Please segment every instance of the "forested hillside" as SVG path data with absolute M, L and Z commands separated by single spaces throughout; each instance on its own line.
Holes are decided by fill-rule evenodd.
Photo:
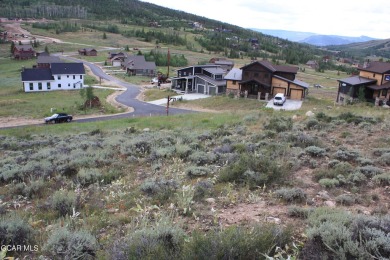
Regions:
M 222 53 L 231 58 L 239 58 L 243 55 L 248 57 L 273 59 L 273 61 L 284 60 L 288 63 L 293 64 L 305 63 L 317 55 L 323 55 L 324 51 L 313 47 L 295 43 L 282 39 L 214 20 L 136 0 L 88 0 L 84 1 L 78 0 L 48 0 L 43 2 L 36 0 L 5 0 L 0 3 L 0 17 L 15 18 L 43 18 L 57 20 L 70 18 L 121 23 L 149 27 L 152 22 L 159 25 L 146 31 L 125 32 L 128 37 L 141 37 L 148 41 L 157 41 L 162 43 L 186 46 L 191 50 L 189 39 L 179 38 L 178 34 L 166 35 L 159 28 L 171 28 L 175 31 L 190 31 L 198 35 L 195 39 L 202 47 L 202 51 Z M 94 29 L 117 33 L 123 33 L 113 26 L 102 27 L 97 24 L 86 24 Z M 194 21 L 202 25 L 203 30 L 193 30 Z

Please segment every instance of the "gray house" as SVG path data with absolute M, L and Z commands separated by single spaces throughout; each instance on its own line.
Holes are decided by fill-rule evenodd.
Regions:
M 199 93 L 212 95 L 221 94 L 226 92 L 226 81 L 224 80 L 224 76 L 226 72 L 221 66 L 215 65 L 198 65 L 179 69 L 177 72 L 177 76 L 172 79 L 172 89 L 182 91 L 186 93 Z
M 155 62 L 150 62 L 146 61 L 144 56 L 138 55 L 135 55 L 131 56 L 127 56 L 122 63 L 122 69 L 126 70 L 126 73 L 131 76 L 150 76 L 152 77 L 156 75 L 156 66 Z

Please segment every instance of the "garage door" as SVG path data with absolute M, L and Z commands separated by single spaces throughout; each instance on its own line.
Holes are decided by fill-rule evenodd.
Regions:
M 197 87 L 197 93 L 199 93 L 203 94 L 204 92 L 204 90 L 205 86 L 200 84 L 198 84 Z
M 302 92 L 302 90 L 292 89 L 291 90 L 290 99 L 298 100 L 302 99 L 303 90 Z
M 287 94 L 285 92 L 285 88 L 281 88 L 275 87 L 273 89 L 273 95 L 275 95 L 279 93 Z
M 215 95 L 216 93 L 216 87 L 209 87 L 209 95 Z

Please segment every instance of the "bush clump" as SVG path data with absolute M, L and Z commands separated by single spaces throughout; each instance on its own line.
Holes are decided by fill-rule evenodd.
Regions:
M 314 157 L 324 157 L 326 154 L 326 150 L 322 148 L 315 146 L 310 146 L 306 148 L 305 147 L 305 152 L 311 156 Z
M 34 233 L 32 227 L 25 221 L 16 215 L 14 214 L 5 215 L 0 218 L 0 245 L 18 246 L 19 245 L 28 245 L 33 241 Z
M 309 229 L 307 230 L 308 240 L 301 251 L 299 259 L 387 259 L 390 254 L 390 238 L 388 235 L 390 232 L 390 216 L 385 216 L 381 217 L 361 215 L 355 215 L 339 209 L 319 208 L 309 215 L 308 221 L 309 223 Z
M 93 168 L 81 168 L 77 174 L 77 179 L 79 183 L 83 186 L 87 186 L 89 185 L 98 182 L 100 178 L 101 180 L 102 175 L 99 169 Z
M 343 161 L 355 161 L 360 157 L 360 153 L 357 151 L 352 151 L 344 149 L 338 149 L 334 154 L 335 159 L 337 159 Z
M 49 237 L 43 249 L 46 254 L 53 259 L 82 259 L 89 260 L 96 259 L 96 253 L 99 248 L 96 238 L 86 231 L 70 231 L 65 228 L 61 228 L 54 231 Z
M 269 122 L 265 127 L 265 129 L 269 130 L 273 130 L 279 133 L 279 132 L 283 132 L 291 130 L 293 126 L 293 122 L 291 118 L 279 117 L 272 117 Z
M 284 201 L 291 203 L 292 202 L 301 202 L 305 201 L 307 196 L 305 192 L 301 189 L 299 188 L 283 188 L 275 191 L 275 194 L 276 196 Z
M 307 219 L 309 215 L 314 209 L 312 208 L 307 208 L 295 206 L 290 206 L 287 208 L 287 212 L 288 216 L 296 218 Z
M 202 166 L 191 166 L 186 169 L 186 173 L 188 176 L 193 178 L 198 177 L 203 177 L 209 175 L 211 171 L 208 167 Z
M 220 182 L 233 182 L 246 184 L 253 188 L 257 186 L 261 186 L 265 184 L 273 183 L 282 181 L 288 174 L 288 170 L 286 164 L 277 160 L 271 158 L 267 156 L 258 157 L 245 153 L 240 155 L 239 159 L 235 162 L 227 166 L 220 172 L 219 179 Z
M 335 199 L 336 202 L 344 206 L 351 206 L 355 204 L 356 200 L 356 198 L 352 195 L 347 194 L 344 194 L 337 196 Z
M 319 183 L 322 187 L 327 188 L 333 188 L 340 185 L 340 181 L 336 179 L 332 178 L 334 179 L 325 178 L 320 180 L 319 179 Z
M 167 180 L 163 178 L 153 178 L 145 180 L 140 187 L 141 191 L 147 194 L 148 195 L 153 197 L 161 202 L 165 202 L 166 201 L 172 196 L 173 196 L 179 185 L 178 185 L 177 181 L 173 180 Z
M 186 243 L 183 254 L 182 259 L 263 259 L 265 254 L 274 254 L 276 247 L 284 248 L 285 245 L 289 243 L 291 239 L 290 232 L 275 225 L 258 225 L 250 227 L 245 227 L 235 226 L 229 227 L 221 231 L 216 230 L 210 231 L 205 235 L 199 231 L 194 232 L 188 243 Z
M 76 207 L 76 195 L 73 191 L 59 190 L 52 195 L 51 200 L 51 205 L 52 209 L 56 210 L 61 216 L 71 215 Z

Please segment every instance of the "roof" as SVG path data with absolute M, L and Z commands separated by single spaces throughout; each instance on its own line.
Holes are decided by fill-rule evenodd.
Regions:
M 305 64 L 308 65 L 317 65 L 317 62 L 312 60 L 310 60 Z
M 271 62 L 264 60 L 260 61 L 256 61 L 241 68 L 241 69 L 245 69 L 255 64 L 259 64 L 274 73 L 277 72 L 283 72 L 292 73 L 296 74 L 298 72 L 299 68 L 294 66 L 280 65 L 273 65 Z
M 155 62 L 150 62 L 146 61 L 144 56 L 140 55 L 136 55 L 132 56 L 129 56 L 125 58 L 124 63 L 126 68 L 133 69 L 144 69 L 155 70 L 156 68 Z
M 32 50 L 34 50 L 32 46 L 33 45 L 15 45 L 15 48 L 20 51 L 27 51 L 31 49 Z
M 224 74 L 225 72 L 226 71 L 219 67 L 213 67 L 211 68 L 204 68 L 203 70 L 215 75 L 216 74 Z
M 225 80 L 229 80 L 240 81 L 242 80 L 242 70 L 238 68 L 233 68 L 224 78 Z
M 34 81 L 53 80 L 51 69 L 47 68 L 30 68 L 28 69 L 24 69 L 21 73 L 22 81 Z
M 234 62 L 230 60 L 216 60 L 214 63 L 214 64 L 219 65 L 234 65 Z
M 38 55 L 37 62 L 38 64 L 43 63 L 62 63 L 61 59 L 59 57 L 55 56 L 50 56 L 40 55 L 39 57 Z
M 53 75 L 68 74 L 85 74 L 85 71 L 83 63 L 52 63 L 51 66 L 52 73 Z
M 307 83 L 296 79 L 292 81 L 283 77 L 282 77 L 275 75 L 273 77 L 277 78 L 284 81 L 292 83 L 296 85 L 307 89 L 308 87 L 309 89 L 309 84 Z
M 364 65 L 360 67 L 358 67 L 359 70 L 378 73 L 384 74 L 382 73 L 390 72 L 390 63 L 385 62 L 373 61 L 371 62 L 369 62 Z
M 196 65 L 185 67 L 179 69 L 177 70 L 182 70 L 190 68 L 207 68 L 216 67 L 220 67 L 220 65 L 211 64 L 208 64 L 204 65 Z
M 384 84 L 379 86 L 377 85 L 372 85 L 366 87 L 374 90 L 390 89 L 390 82 L 388 82 Z
M 356 85 L 369 84 L 373 84 L 377 82 L 377 80 L 375 79 L 370 79 L 358 76 L 355 76 L 351 77 L 337 80 L 339 81 L 339 82 L 348 84 L 349 85 Z

